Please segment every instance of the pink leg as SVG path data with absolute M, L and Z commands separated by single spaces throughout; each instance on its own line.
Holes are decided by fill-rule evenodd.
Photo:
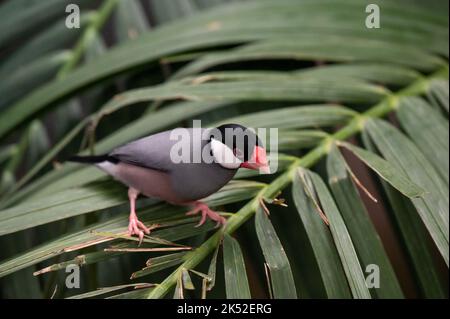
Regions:
M 128 233 L 130 236 L 133 235 L 137 235 L 139 238 L 139 245 L 141 244 L 145 233 L 145 234 L 149 234 L 150 232 L 149 228 L 145 226 L 142 222 L 138 220 L 135 210 L 135 204 L 138 194 L 139 196 L 139 192 L 135 189 L 130 187 L 128 191 L 128 195 L 130 203 L 130 212 L 128 229 Z
M 202 225 L 206 222 L 206 218 L 208 217 L 212 220 L 216 221 L 217 222 L 217 226 L 222 225 L 226 223 L 226 219 L 222 216 L 212 210 L 205 204 L 201 202 L 197 201 L 192 203 L 193 206 L 194 204 L 194 208 L 190 211 L 185 214 L 189 216 L 197 214 L 201 211 L 202 216 L 200 221 L 197 225 L 196 227 L 198 227 Z

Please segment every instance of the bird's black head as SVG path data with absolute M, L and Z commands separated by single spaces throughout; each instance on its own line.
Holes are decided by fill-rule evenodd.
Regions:
M 268 171 L 268 165 L 266 157 L 266 151 L 261 141 L 257 135 L 253 130 L 238 124 L 225 124 L 211 130 L 210 140 L 212 153 L 218 163 L 227 168 L 236 168 L 243 167 L 253 169 L 261 169 L 266 172 Z M 228 156 L 228 161 L 232 158 L 232 163 L 228 163 L 226 160 L 222 160 Z

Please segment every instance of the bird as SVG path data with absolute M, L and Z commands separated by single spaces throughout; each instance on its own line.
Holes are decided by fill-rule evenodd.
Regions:
M 188 206 L 192 209 L 185 214 L 189 216 L 201 213 L 201 217 L 197 226 L 203 225 L 208 217 L 216 222 L 218 226 L 226 224 L 226 219 L 208 206 L 203 199 L 219 190 L 231 180 L 240 168 L 258 170 L 263 173 L 270 173 L 266 150 L 256 133 L 242 125 L 231 123 L 212 128 L 195 127 L 191 128 L 177 128 L 161 132 L 135 140 L 114 149 L 107 154 L 69 157 L 69 161 L 94 165 L 128 187 L 128 194 L 130 209 L 128 232 L 130 236 L 138 236 L 140 244 L 145 234 L 150 234 L 150 229 L 139 220 L 136 213 L 136 200 L 140 193 L 148 197 L 161 199 L 171 204 Z

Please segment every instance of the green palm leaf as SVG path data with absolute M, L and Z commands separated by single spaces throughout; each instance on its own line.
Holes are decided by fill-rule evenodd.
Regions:
M 381 8 L 380 29 L 365 26 L 367 0 L 331 0 L 223 0 L 143 1 L 105 0 L 97 3 L 81 0 L 69 2 L 81 6 L 81 29 L 68 30 L 65 25 L 67 1 L 5 0 L 0 6 L 0 46 L 3 55 L 0 64 L 0 243 L 0 294 L 7 297 L 138 298 L 248 298 L 252 297 L 295 298 L 301 297 L 360 298 L 447 297 L 449 188 L 448 101 L 448 3 L 444 1 L 371 1 Z M 205 127 L 233 123 L 270 130 L 262 139 L 268 151 L 272 175 L 259 176 L 257 171 L 240 170 L 230 183 L 204 201 L 228 219 L 225 226 L 215 230 L 212 221 L 194 228 L 200 218 L 185 216 L 186 208 L 139 197 L 138 217 L 153 230 L 138 248 L 138 239 L 125 234 L 129 209 L 125 188 L 94 167 L 64 162 L 71 154 L 102 154 L 134 139 L 179 126 L 188 126 L 199 118 Z M 72 292 L 64 286 L 64 269 L 73 263 L 82 267 L 82 289 Z M 140 277 L 153 284 L 132 284 Z
M 229 235 L 225 235 L 223 240 L 224 262 L 224 267 L 227 299 L 250 299 L 251 297 L 243 256 L 238 242 Z

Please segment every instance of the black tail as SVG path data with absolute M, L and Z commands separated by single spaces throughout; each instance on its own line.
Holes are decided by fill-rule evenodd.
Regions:
M 111 156 L 107 155 L 100 155 L 96 156 L 73 156 L 69 158 L 68 157 L 68 161 L 82 163 L 92 163 L 90 164 L 97 163 L 108 161 L 113 163 L 117 163 L 118 161 L 117 159 Z

